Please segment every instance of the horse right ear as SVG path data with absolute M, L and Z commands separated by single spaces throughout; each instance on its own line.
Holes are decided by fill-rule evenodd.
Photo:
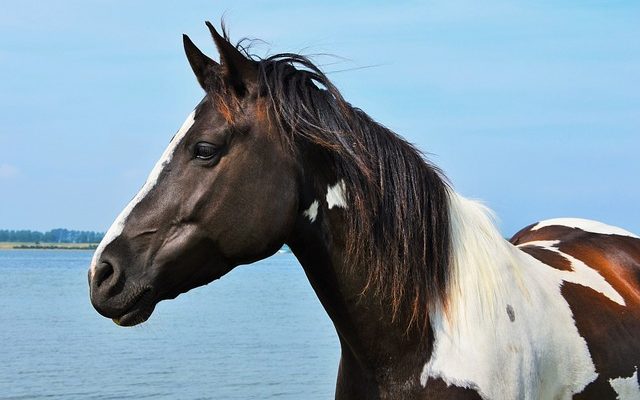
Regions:
M 240 97 L 244 96 L 257 81 L 258 73 L 257 63 L 246 56 L 230 43 L 223 30 L 224 36 L 219 34 L 212 24 L 208 20 L 205 23 L 209 29 L 213 39 L 219 52 L 222 75 L 226 82 Z
M 205 83 L 208 76 L 212 73 L 214 69 L 219 67 L 219 64 L 201 52 L 186 34 L 183 34 L 183 42 L 186 55 L 190 65 L 201 87 L 206 90 L 206 85 Z

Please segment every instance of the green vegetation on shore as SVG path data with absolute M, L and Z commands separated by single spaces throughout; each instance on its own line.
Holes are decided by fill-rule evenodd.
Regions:
M 4 230 L 0 229 L 0 249 L 49 249 L 80 250 L 91 250 L 95 249 L 104 236 L 104 233 L 91 231 L 81 231 L 59 228 L 44 232 L 28 230 Z
M 55 244 L 66 243 L 73 243 L 77 244 L 84 243 L 99 243 L 102 239 L 105 233 L 90 231 L 85 231 L 71 230 L 62 228 L 58 228 L 44 232 L 28 230 L 12 230 L 0 229 L 0 242 L 18 242 L 41 243 Z
M 97 247 L 98 243 L 51 243 L 29 242 L 0 242 L 0 250 L 15 249 L 41 249 L 64 250 L 93 250 Z

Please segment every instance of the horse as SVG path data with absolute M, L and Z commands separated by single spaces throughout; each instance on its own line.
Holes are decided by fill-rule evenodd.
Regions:
M 185 55 L 205 95 L 178 130 L 141 189 L 115 220 L 94 254 L 89 271 L 90 300 L 96 311 L 124 327 L 146 322 L 158 303 L 220 278 L 238 266 L 266 258 L 287 244 L 299 261 L 321 303 L 335 326 L 341 347 L 335 399 L 640 399 L 640 237 L 626 230 L 590 220 L 558 219 L 534 223 L 507 240 L 498 232 L 490 209 L 457 193 L 442 172 L 409 143 L 346 101 L 324 73 L 309 58 L 291 52 L 263 58 L 251 57 L 240 43 L 233 46 L 223 25 L 222 34 L 207 22 L 219 55 L 219 63 L 208 57 L 184 34 Z

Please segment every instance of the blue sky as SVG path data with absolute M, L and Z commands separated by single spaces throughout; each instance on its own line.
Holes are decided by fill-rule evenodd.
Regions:
M 590 217 L 640 232 L 640 5 L 634 1 L 498 1 L 452 0 L 411 2 L 153 1 L 23 0 L 4 4 L 0 19 L 0 228 L 45 230 L 57 227 L 104 230 L 137 191 L 176 129 L 202 96 L 183 54 L 181 34 L 187 32 L 204 51 L 216 56 L 203 20 L 217 22 L 224 12 L 233 38 L 252 37 L 267 41 L 256 53 L 294 51 L 310 54 L 332 53 L 345 59 L 317 57 L 347 99 L 385 125 L 415 143 L 443 168 L 458 191 L 467 196 L 482 199 L 496 211 L 505 236 L 539 219 L 561 216 Z

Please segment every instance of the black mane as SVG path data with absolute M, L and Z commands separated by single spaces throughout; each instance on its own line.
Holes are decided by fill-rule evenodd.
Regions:
M 427 161 L 415 147 L 385 127 L 377 123 L 361 110 L 350 105 L 322 71 L 308 57 L 291 53 L 277 54 L 264 59 L 249 56 L 241 41 L 237 47 L 256 62 L 258 67 L 258 92 L 267 100 L 269 117 L 287 133 L 286 139 L 292 147 L 297 140 L 302 140 L 325 150 L 331 157 L 337 176 L 345 180 L 349 202 L 353 212 L 346 213 L 347 264 L 366 269 L 367 285 L 363 290 L 372 290 L 381 301 L 391 304 L 394 319 L 400 314 L 409 319 L 408 329 L 414 326 L 424 332 L 428 326 L 427 310 L 437 300 L 443 300 L 447 287 L 450 256 L 450 232 L 448 190 L 446 180 L 439 169 Z

